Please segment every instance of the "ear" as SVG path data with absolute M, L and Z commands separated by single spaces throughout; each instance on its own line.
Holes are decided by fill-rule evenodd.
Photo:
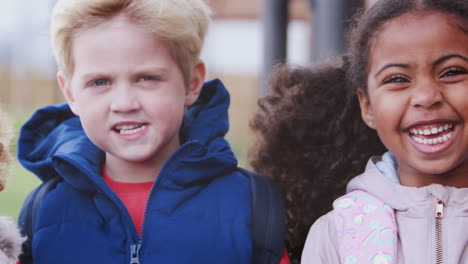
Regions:
M 359 88 L 357 92 L 360 106 L 361 114 L 361 116 L 363 120 L 371 129 L 375 129 L 374 118 L 372 107 L 368 96 L 363 90 Z
M 192 69 L 192 74 L 186 90 L 185 105 L 187 107 L 188 107 L 195 103 L 199 96 L 204 83 L 206 73 L 206 69 L 205 65 L 203 61 L 199 61 L 194 67 L 193 71 Z
M 75 115 L 79 116 L 79 108 L 76 102 L 72 92 L 70 82 L 62 71 L 57 72 L 57 79 L 59 86 L 61 89 L 64 96 L 72 111 Z

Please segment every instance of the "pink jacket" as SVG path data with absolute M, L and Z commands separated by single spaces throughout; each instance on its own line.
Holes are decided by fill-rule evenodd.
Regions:
M 348 193 L 355 190 L 362 190 L 371 194 L 389 205 L 395 210 L 396 220 L 398 228 L 397 251 L 397 263 L 426 264 L 436 264 L 436 258 L 441 258 L 443 264 L 468 264 L 468 188 L 455 188 L 434 184 L 420 188 L 402 186 L 393 182 L 387 177 L 382 174 L 371 159 L 368 163 L 365 172 L 351 180 L 347 188 Z M 304 249 L 301 263 L 305 264 L 312 263 L 317 264 L 321 263 L 334 264 L 340 264 L 334 216 L 333 211 L 318 219 L 310 229 Z M 443 217 L 440 221 L 441 240 L 436 239 L 436 220 L 437 200 L 443 201 Z M 437 248 L 440 242 L 439 254 Z

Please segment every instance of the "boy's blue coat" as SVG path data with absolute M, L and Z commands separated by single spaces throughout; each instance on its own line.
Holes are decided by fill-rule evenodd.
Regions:
M 248 179 L 236 170 L 237 162 L 224 136 L 228 130 L 228 117 L 229 95 L 219 79 L 205 83 L 198 102 L 186 114 L 181 132 L 181 142 L 185 142 L 169 159 L 157 177 L 148 201 L 142 236 L 138 237 L 130 216 L 119 199 L 104 182 L 99 171 L 104 160 L 104 153 L 87 138 L 80 124 L 79 118 L 74 116 L 67 105 L 48 106 L 37 111 L 23 127 L 20 133 L 18 155 L 22 164 L 44 181 L 57 174 L 65 180 L 46 196 L 39 211 L 33 243 L 34 264 L 81 264 L 85 263 L 108 264 L 122 264 L 131 263 L 131 249 L 140 247 L 139 257 L 140 263 L 250 263 L 252 254 L 251 229 L 251 198 Z

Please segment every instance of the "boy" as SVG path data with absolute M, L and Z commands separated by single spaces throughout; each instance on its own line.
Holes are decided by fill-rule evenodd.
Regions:
M 59 0 L 54 9 L 52 20 L 53 49 L 59 66 L 57 80 L 69 105 L 48 106 L 38 111 L 24 126 L 21 132 L 19 146 L 19 158 L 23 165 L 45 181 L 57 175 L 64 179 L 43 200 L 38 212 L 32 247 L 32 257 L 35 264 L 114 263 L 251 263 L 253 254 L 251 229 L 252 209 L 248 178 L 238 172 L 236 160 L 224 136 L 228 129 L 227 109 L 229 102 L 228 93 L 219 81 L 204 83 L 205 67 L 199 56 L 209 21 L 209 9 L 199 0 Z

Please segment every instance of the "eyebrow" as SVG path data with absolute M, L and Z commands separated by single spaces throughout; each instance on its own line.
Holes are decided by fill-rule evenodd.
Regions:
M 468 58 L 462 55 L 457 53 L 453 53 L 453 54 L 446 55 L 441 57 L 434 62 L 433 65 L 434 66 L 438 66 L 436 65 L 440 64 L 445 61 L 452 58 L 460 58 L 466 61 L 468 61 Z
M 432 65 L 433 67 L 438 65 L 447 60 L 453 58 L 460 58 L 466 61 L 468 61 L 468 57 L 466 57 L 460 54 L 456 53 L 452 54 L 451 54 L 443 56 L 436 60 Z M 383 66 L 374 76 L 376 78 L 381 72 L 390 67 L 396 67 L 407 68 L 411 67 L 407 64 L 403 64 L 391 63 Z
M 374 76 L 375 79 L 381 72 L 390 67 L 396 67 L 407 68 L 411 67 L 407 64 L 403 64 L 389 63 L 391 64 L 387 64 L 382 67 Z

